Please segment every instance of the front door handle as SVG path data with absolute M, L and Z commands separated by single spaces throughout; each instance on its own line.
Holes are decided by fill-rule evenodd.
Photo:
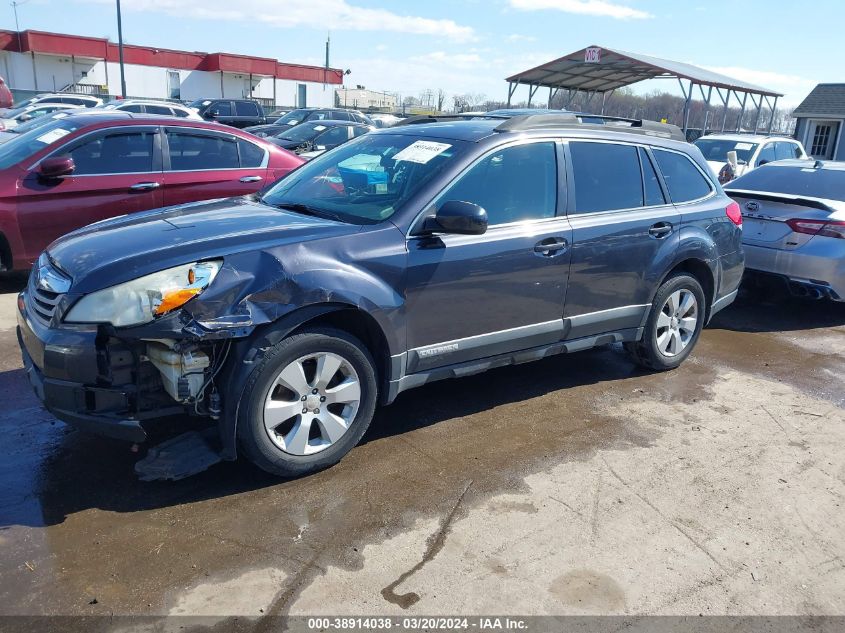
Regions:
M 659 239 L 665 238 L 673 232 L 673 227 L 671 223 L 665 222 L 658 222 L 650 227 L 648 232 L 650 236 Z
M 240 178 L 239 180 L 241 183 L 245 183 L 258 182 L 262 180 L 261 176 L 252 175 L 254 176 L 245 176 Z
M 568 242 L 566 239 L 558 237 L 552 237 L 539 241 L 534 247 L 534 252 L 540 256 L 551 257 L 564 253 L 568 247 Z
M 131 192 L 141 192 L 148 191 L 156 189 L 160 187 L 160 183 L 156 182 L 142 182 L 131 185 L 129 188 Z

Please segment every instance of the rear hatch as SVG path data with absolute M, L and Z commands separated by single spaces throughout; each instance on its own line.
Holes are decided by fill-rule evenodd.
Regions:
M 743 217 L 743 244 L 785 250 L 793 250 L 801 247 L 813 238 L 812 234 L 796 232 L 788 221 L 799 219 L 824 221 L 836 219 L 833 215 L 840 216 L 836 208 L 843 206 L 843 202 L 782 194 L 775 194 L 729 189 L 725 192 L 740 205 Z

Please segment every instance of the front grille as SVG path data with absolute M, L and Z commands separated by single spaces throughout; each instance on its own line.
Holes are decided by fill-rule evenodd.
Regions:
M 54 313 L 58 302 L 61 299 L 62 295 L 58 293 L 52 292 L 39 288 L 35 288 L 31 287 L 29 295 L 30 301 L 30 306 L 34 314 L 47 324 L 51 322 Z
M 56 268 L 44 253 L 34 267 L 29 279 L 27 295 L 27 302 L 31 315 L 48 326 L 52 320 L 57 307 L 64 294 L 70 287 L 70 279 L 62 272 Z

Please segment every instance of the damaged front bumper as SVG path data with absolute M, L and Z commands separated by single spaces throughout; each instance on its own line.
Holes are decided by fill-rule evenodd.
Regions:
M 25 370 L 36 395 L 48 411 L 63 421 L 85 431 L 112 438 L 138 443 L 148 439 L 144 423 L 176 415 L 196 415 L 197 407 L 188 397 L 181 403 L 168 393 L 162 373 L 146 355 L 149 343 L 144 341 L 122 340 L 109 336 L 103 327 L 85 326 L 66 329 L 55 328 L 28 313 L 25 292 L 19 296 L 17 315 L 17 334 Z

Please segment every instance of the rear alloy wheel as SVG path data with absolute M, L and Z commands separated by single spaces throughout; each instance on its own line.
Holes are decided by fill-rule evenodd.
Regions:
M 282 476 L 300 476 L 333 465 L 358 443 L 368 427 L 374 412 L 377 394 L 376 377 L 372 357 L 360 341 L 344 332 L 326 327 L 302 332 L 284 339 L 267 352 L 247 381 L 238 422 L 238 436 L 249 458 L 264 470 Z
M 678 273 L 669 277 L 661 286 L 656 293 L 641 341 L 624 344 L 625 349 L 637 364 L 653 370 L 666 370 L 676 368 L 691 353 L 699 337 L 704 324 L 705 306 L 705 296 L 701 285 L 696 278 L 686 273 Z

